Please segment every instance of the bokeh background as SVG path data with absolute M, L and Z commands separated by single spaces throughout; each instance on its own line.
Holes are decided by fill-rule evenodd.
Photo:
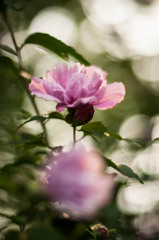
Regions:
M 152 140 L 159 137 L 159 116 L 158 112 L 159 106 L 159 0 L 153 0 L 47 0 L 43 1 L 31 0 L 21 0 L 16 6 L 22 8 L 22 11 L 10 11 L 10 16 L 17 41 L 20 46 L 29 34 L 37 32 L 47 33 L 61 40 L 65 43 L 73 47 L 93 65 L 99 66 L 108 73 L 108 83 L 116 81 L 125 83 L 126 95 L 124 101 L 111 110 L 103 111 L 96 110 L 93 121 L 102 121 L 110 131 L 118 133 L 124 138 L 135 139 L 142 146 L 137 146 L 110 138 L 104 138 L 100 144 L 94 143 L 105 155 L 117 164 L 126 164 L 136 171 L 144 181 L 144 185 L 126 178 L 118 174 L 117 179 L 122 183 L 117 192 L 116 203 L 107 213 L 110 218 L 107 222 L 114 229 L 119 223 L 124 225 L 129 235 L 121 239 L 159 239 L 159 189 L 159 146 L 157 142 L 151 143 Z M 35 114 L 29 100 L 24 91 L 17 74 L 10 70 L 10 65 L 6 66 L 5 61 L 0 61 L 0 132 L 2 144 L 14 140 L 17 121 L 23 121 L 23 117 L 29 114 L 23 109 Z M 51 70 L 56 63 L 62 63 L 66 61 L 34 45 L 27 45 L 22 50 L 22 56 L 25 67 L 30 74 L 39 77 L 45 77 L 46 70 Z M 47 123 L 50 142 L 52 146 L 64 145 L 72 142 L 72 130 L 69 125 L 59 120 L 54 120 Z M 13 196 L 4 190 L 7 179 L 5 174 L 0 181 L 1 189 L 0 201 L 4 210 L 5 203 L 10 202 L 10 209 L 5 211 L 14 212 L 18 203 Z M 14 149 L 10 146 L 0 148 L 0 162 L 1 168 L 14 161 L 16 147 L 14 144 Z M 14 48 L 10 36 L 4 23 L 1 18 L 0 25 L 0 43 Z M 24 180 L 21 175 L 22 168 L 13 180 L 11 178 L 11 183 L 21 182 L 21 191 L 30 196 L 36 183 L 33 178 L 29 183 L 28 193 L 23 185 Z M 55 110 L 55 103 L 35 98 L 41 114 L 46 114 Z M 20 131 L 26 133 L 37 134 L 41 132 L 40 124 L 33 122 L 25 125 Z M 16 57 L 1 50 L 1 55 L 6 56 L 17 62 Z M 128 221 L 137 234 L 131 236 Z M 14 192 L 14 186 L 10 185 L 8 191 Z M 24 151 L 17 156 L 24 159 Z M 27 206 L 25 199 L 22 205 Z M 86 141 L 89 145 L 90 141 L 89 137 Z M 75 61 L 70 58 L 69 63 Z M 25 167 L 25 171 L 31 172 Z M 30 154 L 34 153 L 32 148 Z

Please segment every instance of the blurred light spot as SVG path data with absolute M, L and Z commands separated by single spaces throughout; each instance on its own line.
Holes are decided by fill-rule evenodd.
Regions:
M 158 11 L 157 15 L 151 15 L 147 13 L 140 12 L 133 17 L 132 19 L 126 22 L 122 25 L 120 25 L 120 29 L 119 27 L 118 32 L 120 35 L 125 37 L 127 44 L 128 47 L 133 51 L 134 55 L 137 54 L 148 56 L 154 55 L 158 53 L 159 53 L 159 43 L 158 45 L 159 39 L 159 27 L 158 29 L 159 21 L 159 11 Z M 159 10 L 159 5 L 158 4 L 158 8 Z
M 158 116 L 154 116 L 152 119 L 153 125 L 151 136 L 152 134 L 152 140 L 156 138 L 159 138 L 159 115 Z
M 92 23 L 100 32 L 103 39 L 105 39 L 105 43 L 106 51 L 115 56 L 119 58 L 131 57 L 137 55 L 141 55 L 150 56 L 159 53 L 159 27 L 158 29 L 159 21 L 159 1 L 152 1 L 152 3 L 148 5 L 140 5 L 136 2 L 132 0 L 126 1 L 128 0 L 97 0 L 81 0 L 84 10 L 89 19 Z
M 102 0 L 97 0 L 99 1 L 93 0 L 81 0 L 83 6 L 85 11 L 89 18 L 90 19 L 100 28 L 101 27 L 105 27 L 105 24 L 118 24 L 126 20 L 132 16 L 134 14 L 136 5 L 135 5 L 133 1 L 121 0 L 106 0 L 108 1 Z M 129 11 L 127 11 L 128 9 L 129 7 Z
M 138 59 L 133 61 L 132 66 L 133 71 L 140 81 L 142 81 L 145 86 L 146 86 L 156 94 L 158 95 L 159 91 L 159 56 L 155 56 L 151 57 L 146 57 Z
M 82 43 L 86 49 L 87 49 L 92 52 L 98 53 L 102 53 L 104 51 L 104 47 L 102 43 L 101 35 L 99 33 L 92 25 L 88 20 L 84 20 L 81 24 L 80 29 L 80 35 Z
M 122 212 L 132 214 L 137 214 L 146 212 L 150 211 L 154 208 L 156 204 L 159 200 L 159 195 L 158 186 L 159 182 L 157 181 L 155 182 L 145 182 L 144 185 L 137 183 L 132 184 L 131 186 L 123 187 L 121 189 L 118 194 L 117 198 L 117 202 L 119 207 Z
M 133 62 L 132 66 L 133 70 L 138 77 L 142 80 L 149 82 L 154 81 L 152 82 L 159 81 L 159 56 L 155 56 L 153 57 L 146 57 L 135 60 Z
M 159 212 L 158 207 L 156 208 L 151 212 L 148 212 L 140 215 L 135 219 L 134 224 L 136 228 L 137 229 L 149 238 L 152 239 L 152 237 L 151 235 L 155 233 L 159 232 L 159 224 L 158 226 L 159 218 Z
M 54 7 L 50 7 L 44 9 L 37 14 L 32 21 L 28 31 L 29 34 L 37 32 L 40 32 L 47 33 L 59 39 L 68 44 L 74 44 L 72 43 L 76 40 L 77 34 L 77 30 L 74 17 L 73 16 L 70 12 L 65 9 L 61 8 Z
M 65 123 L 64 122 L 59 120 L 53 119 L 48 122 L 46 126 L 47 126 L 47 130 L 49 137 L 49 141 L 52 147 L 53 146 L 66 146 L 66 147 L 72 144 L 73 140 L 73 130 L 71 126 L 69 124 Z M 81 138 L 83 134 L 81 132 L 77 132 L 76 135 L 77 139 Z M 85 145 L 87 141 L 88 142 L 89 142 L 87 138 L 85 141 Z
M 139 152 L 134 160 L 134 164 L 133 162 L 134 168 L 141 170 L 140 171 L 146 172 L 144 173 L 154 176 L 159 176 L 159 149 L 158 144 L 153 144 L 152 146 L 146 147 L 148 148 L 144 150 Z
M 122 125 L 119 132 L 121 136 L 125 138 L 140 139 L 148 139 L 150 138 L 151 130 L 150 119 L 146 115 L 138 114 L 139 115 L 134 115 L 125 120 Z

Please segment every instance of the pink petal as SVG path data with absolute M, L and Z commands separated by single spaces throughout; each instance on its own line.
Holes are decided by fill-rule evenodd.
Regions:
M 101 99 L 96 103 L 92 104 L 97 108 L 103 110 L 105 110 L 109 108 L 113 108 L 116 104 L 121 102 L 124 98 L 125 94 L 125 88 L 123 84 L 121 83 L 113 82 L 115 83 L 109 84 L 108 83 L 105 94 L 102 99 Z
M 54 81 L 59 84 L 64 88 L 65 88 L 67 82 L 68 76 L 68 68 L 67 64 L 58 64 L 54 67 L 53 71 L 48 71 L 47 74 L 47 79 L 49 82 L 53 82 Z
M 59 112 L 63 111 L 67 106 L 66 105 L 62 103 L 58 103 L 56 106 L 56 110 Z
M 82 66 L 80 63 L 76 63 L 72 65 L 69 70 L 69 77 L 70 77 L 75 73 L 79 73 L 83 72 L 84 68 L 85 68 L 83 64 Z
M 87 66 L 89 67 L 85 67 L 86 71 L 86 73 L 89 79 L 95 78 L 94 77 L 94 75 L 95 73 L 101 77 L 99 78 L 106 81 L 106 79 L 107 73 L 105 72 L 101 69 L 97 67 L 93 66 Z
M 31 80 L 31 82 L 29 86 L 29 90 L 30 90 L 32 95 L 35 95 L 42 98 L 46 100 L 55 100 L 55 98 L 54 97 L 47 94 L 46 91 L 43 86 L 43 82 L 47 80 L 41 79 L 37 79 L 39 78 L 32 77 Z
M 53 101 L 58 101 L 58 102 L 63 100 L 63 98 L 62 91 L 61 91 L 58 89 L 52 90 L 54 89 L 54 85 L 46 80 L 44 79 L 40 79 L 33 77 L 32 76 L 31 82 L 29 86 L 29 90 L 30 90 L 32 95 L 35 95 L 42 98 L 46 100 Z

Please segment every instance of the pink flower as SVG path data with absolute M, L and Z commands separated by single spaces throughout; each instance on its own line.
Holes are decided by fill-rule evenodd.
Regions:
M 49 171 L 47 171 L 46 183 L 45 188 L 48 194 L 54 202 L 58 202 L 60 211 L 64 212 L 68 214 L 75 219 L 89 219 L 97 213 L 99 209 L 110 202 L 112 196 L 114 183 L 113 181 L 113 177 L 104 173 L 105 165 L 102 159 L 99 154 L 94 151 L 87 152 L 83 147 L 78 148 L 80 149 L 74 148 L 67 153 L 63 153 L 53 159 L 49 165 Z
M 115 82 L 107 85 L 106 76 L 107 74 L 99 68 L 94 66 L 90 66 L 86 67 L 78 63 L 74 63 L 69 69 L 67 64 L 57 64 L 52 71 L 48 71 L 45 79 L 40 79 L 32 76 L 31 82 L 29 88 L 32 94 L 45 99 L 45 100 L 56 101 L 57 105 L 56 108 L 58 112 L 62 111 L 66 108 L 76 108 L 76 107 L 88 104 L 99 109 L 104 110 L 115 107 L 114 106 L 123 100 L 125 95 L 125 89 L 123 84 Z

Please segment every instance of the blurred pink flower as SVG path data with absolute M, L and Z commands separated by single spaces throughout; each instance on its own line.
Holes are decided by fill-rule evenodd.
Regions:
M 66 108 L 75 108 L 79 106 L 88 104 L 99 109 L 104 110 L 115 107 L 115 105 L 123 100 L 125 95 L 125 89 L 123 84 L 118 82 L 107 84 L 106 77 L 107 73 L 103 71 L 99 68 L 94 66 L 90 66 L 86 67 L 78 63 L 74 63 L 69 69 L 67 64 L 57 64 L 52 71 L 48 71 L 46 76 L 46 80 L 32 77 L 31 82 L 29 88 L 32 94 L 50 101 L 55 100 L 57 104 L 56 108 L 59 112 L 64 110 Z
M 59 203 L 59 210 L 66 213 L 70 216 L 75 219 L 89 219 L 95 215 L 100 209 L 102 207 L 106 205 L 110 202 L 113 192 L 114 181 L 112 176 L 104 173 L 105 168 L 105 164 L 103 160 L 97 152 L 91 151 L 87 152 L 83 147 L 78 148 L 74 148 L 67 153 L 63 153 L 53 159 L 49 165 L 49 170 L 47 172 L 45 188 L 52 201 Z

